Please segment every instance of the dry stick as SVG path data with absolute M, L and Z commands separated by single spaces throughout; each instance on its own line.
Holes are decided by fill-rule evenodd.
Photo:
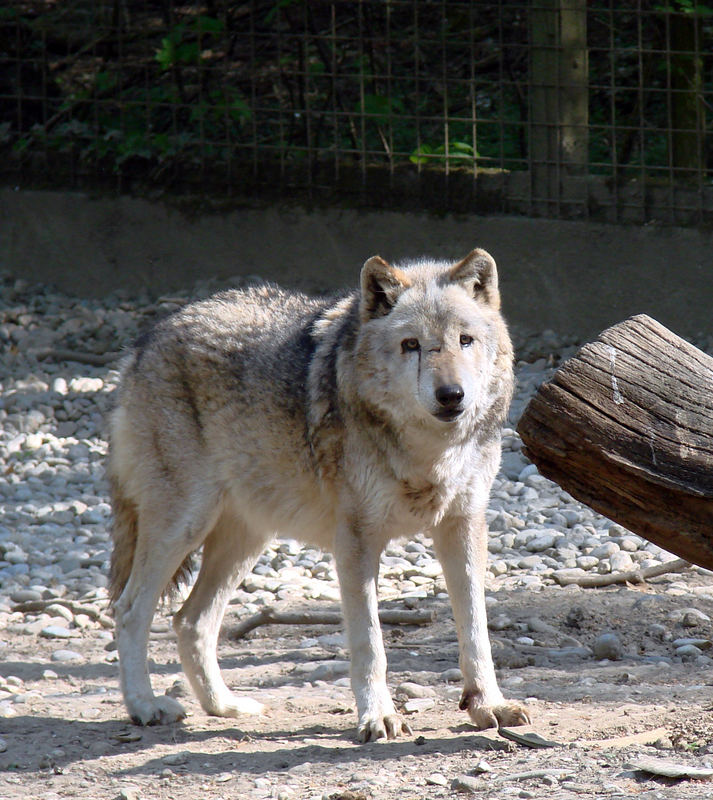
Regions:
M 281 610 L 273 606 L 267 606 L 255 614 L 243 620 L 230 631 L 229 638 L 233 640 L 238 640 L 257 627 L 268 624 L 309 625 L 340 625 L 344 622 L 341 613 L 337 611 L 299 611 L 293 612 Z M 383 610 L 378 613 L 381 624 L 404 625 L 424 625 L 432 623 L 436 618 L 436 611 L 408 610 L 395 610 Z
M 110 629 L 114 627 L 114 623 L 111 618 L 95 608 L 79 603 L 58 598 L 51 598 L 53 599 L 34 601 L 27 601 L 19 603 L 13 606 L 13 611 L 29 613 L 33 612 L 44 611 L 51 605 L 58 605 L 67 608 L 74 614 L 82 614 L 87 616 L 91 619 L 100 623 L 102 627 Z
M 49 359 L 57 361 L 73 361 L 94 366 L 103 366 L 119 359 L 123 353 L 119 352 L 112 352 L 99 354 L 60 349 L 37 350 L 34 354 L 39 360 Z
M 579 576 L 565 576 L 556 574 L 552 576 L 560 586 L 575 585 L 586 588 L 602 587 L 618 583 L 643 583 L 648 579 L 675 572 L 679 572 L 691 566 L 689 562 L 683 559 L 676 559 L 665 563 L 641 569 L 636 569 L 614 573 Z

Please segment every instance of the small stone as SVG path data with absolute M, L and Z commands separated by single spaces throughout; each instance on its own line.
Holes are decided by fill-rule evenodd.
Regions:
M 53 603 L 45 609 L 46 613 L 55 616 L 61 617 L 70 623 L 75 619 L 72 611 L 65 606 L 55 603 Z
M 631 537 L 625 537 L 619 541 L 619 546 L 621 550 L 629 553 L 638 551 L 639 547 L 639 543 Z
M 451 783 L 450 788 L 457 792 L 468 794 L 474 794 L 482 792 L 485 787 L 482 780 L 470 776 L 462 775 L 454 778 Z
M 697 647 L 700 651 L 710 649 L 713 643 L 710 639 L 692 638 L 680 638 L 672 641 L 671 645 L 675 648 L 684 647 L 682 646 L 692 645 Z
M 82 392 L 90 392 L 92 393 L 101 391 L 105 385 L 101 378 L 81 377 L 77 377 L 72 379 L 69 383 L 68 387 L 70 391 L 79 393 Z
M 531 556 L 526 556 L 520 559 L 517 564 L 518 568 L 524 570 L 534 570 L 542 567 L 542 561 L 540 556 L 536 555 L 529 555 Z
M 51 625 L 43 628 L 40 632 L 40 636 L 46 638 L 65 639 L 76 638 L 82 635 L 79 631 L 55 625 Z
M 411 699 L 405 702 L 403 708 L 405 714 L 414 714 L 429 710 L 435 706 L 436 702 L 435 698 L 427 697 L 420 698 Z
M 448 784 L 447 778 L 440 773 L 431 773 L 425 780 L 427 785 L 446 787 Z
M 419 571 L 421 575 L 427 578 L 434 579 L 438 578 L 442 576 L 442 567 L 438 561 L 433 560 L 427 563 L 419 565 Z
M 613 541 L 608 541 L 592 549 L 592 551 L 588 554 L 592 557 L 599 559 L 609 558 L 612 555 L 620 550 L 619 545 Z
M 7 751 L 8 747 L 7 743 L 5 739 L 0 738 L 0 753 L 5 752 Z
M 319 636 L 316 640 L 318 644 L 324 647 L 334 647 L 343 648 L 347 646 L 346 638 L 343 633 L 333 633 Z
M 184 751 L 166 756 L 162 760 L 163 763 L 169 766 L 179 766 L 187 763 L 191 757 L 191 753 L 187 751 Z
M 531 463 L 524 467 L 520 472 L 517 479 L 520 483 L 524 483 L 530 476 L 538 474 L 538 470 L 536 465 Z
M 685 627 L 696 627 L 701 624 L 702 621 L 704 621 L 698 613 L 692 613 L 689 611 L 684 614 L 681 620 L 681 624 Z
M 500 631 L 512 627 L 512 621 L 506 614 L 500 614 L 494 616 L 488 620 L 488 626 L 491 630 Z
M 110 737 L 122 743 L 131 743 L 141 741 L 144 735 L 135 730 L 127 730 L 114 735 Z
M 83 661 L 84 657 L 78 652 L 67 649 L 61 649 L 54 652 L 51 657 L 51 660 L 57 662 L 66 663 L 78 661 Z
M 654 742 L 654 747 L 658 749 L 669 750 L 674 748 L 672 740 L 667 736 L 662 736 Z
M 629 552 L 619 551 L 611 554 L 609 561 L 612 572 L 623 572 L 628 571 L 634 568 L 634 562 Z
M 412 699 L 430 698 L 436 696 L 436 693 L 434 689 L 428 686 L 424 686 L 413 682 L 402 682 L 397 688 L 397 693 L 403 694 Z
M 62 377 L 58 377 L 53 381 L 52 386 L 52 390 L 56 393 L 62 395 L 66 395 L 68 392 L 68 386 L 66 380 Z
M 441 678 L 447 683 L 452 683 L 459 682 L 463 680 L 462 671 L 458 668 L 451 668 L 446 670 L 441 673 Z
M 312 671 L 308 676 L 308 680 L 312 682 L 319 680 L 323 680 L 328 681 L 348 675 L 350 670 L 350 662 L 341 660 L 335 660 L 322 663 Z
M 685 625 L 684 619 L 688 621 L 688 627 L 692 627 L 703 622 L 710 622 L 710 618 L 708 615 L 696 608 L 691 607 L 687 607 L 682 609 L 677 609 L 669 613 L 668 619 L 675 622 L 680 622 Z
M 688 644 L 675 648 L 675 655 L 682 658 L 684 660 L 692 660 L 703 654 L 699 648 L 692 644 Z
M 576 564 L 578 568 L 585 570 L 591 570 L 595 568 L 599 564 L 599 559 L 595 557 L 590 555 L 576 557 Z
M 556 537 L 554 533 L 544 533 L 528 541 L 526 548 L 529 552 L 538 553 L 553 547 L 555 542 Z
M 618 660 L 622 657 L 623 647 L 620 638 L 614 633 L 604 633 L 597 637 L 593 645 L 593 649 L 594 657 L 598 659 Z
M 670 634 L 667 628 L 663 624 L 659 623 L 651 623 L 647 629 L 647 634 L 653 638 L 664 641 L 668 638 L 670 639 Z
M 314 768 L 313 762 L 305 761 L 299 763 L 292 767 L 287 770 L 290 775 L 299 775 L 310 774 Z
M 165 692 L 166 695 L 177 699 L 189 697 L 191 694 L 187 681 L 183 679 L 177 679 Z
M 42 601 L 42 592 L 31 589 L 20 589 L 13 592 L 10 596 L 11 601 L 14 603 L 20 603 Z
M 489 568 L 494 577 L 498 577 L 503 575 L 507 573 L 508 569 L 507 562 L 501 560 L 497 560 L 490 563 Z

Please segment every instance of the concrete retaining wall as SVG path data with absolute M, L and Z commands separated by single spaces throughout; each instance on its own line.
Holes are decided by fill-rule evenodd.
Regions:
M 511 217 L 455 216 L 331 209 L 308 210 L 294 207 L 239 208 L 219 213 L 186 212 L 173 205 L 128 197 L 92 197 L 86 194 L 14 190 L 0 188 L 0 268 L 27 280 L 53 283 L 66 292 L 95 297 L 118 287 L 160 293 L 188 286 L 200 278 L 255 274 L 295 287 L 341 287 L 354 285 L 363 260 L 377 253 L 390 260 L 422 254 L 459 258 L 475 245 L 487 248 L 499 264 L 505 313 L 510 321 L 534 330 L 549 328 L 589 339 L 604 328 L 635 313 L 646 312 L 683 336 L 713 331 L 713 235 L 708 231 L 677 228 L 620 226 Z

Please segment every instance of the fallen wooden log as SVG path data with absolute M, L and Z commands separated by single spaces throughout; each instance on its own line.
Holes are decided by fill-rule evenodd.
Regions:
M 639 315 L 608 329 L 559 368 L 550 381 L 542 385 L 524 412 L 518 427 L 526 455 L 538 466 L 539 471 L 595 510 L 688 561 L 713 570 L 713 359 L 646 315 Z

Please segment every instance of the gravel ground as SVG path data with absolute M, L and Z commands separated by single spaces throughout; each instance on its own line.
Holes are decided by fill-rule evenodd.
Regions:
M 596 794 L 628 797 L 625 758 L 613 755 L 607 768 L 560 749 L 555 758 L 526 750 L 538 776 L 498 783 L 505 774 L 519 771 L 512 743 L 486 737 L 489 764 L 478 766 L 478 740 L 459 717 L 442 746 L 390 751 L 402 766 L 391 775 L 393 786 L 384 794 L 387 778 L 374 778 L 355 753 L 387 753 L 378 745 L 357 751 L 348 743 L 353 722 L 343 638 L 338 629 L 259 631 L 248 643 L 224 651 L 241 654 L 248 686 L 260 652 L 268 661 L 251 684 L 261 698 L 315 718 L 313 729 L 296 742 L 285 718 L 256 722 L 251 734 L 236 733 L 233 722 L 207 719 L 197 710 L 186 726 L 213 736 L 210 749 L 235 750 L 235 740 L 260 744 L 254 752 L 268 753 L 283 739 L 304 750 L 303 759 L 266 762 L 262 776 L 249 775 L 251 744 L 244 744 L 246 763 L 226 761 L 207 778 L 184 768 L 201 749 L 201 737 L 193 738 L 188 756 L 181 725 L 170 735 L 128 727 L 116 688 L 116 669 L 106 597 L 110 511 L 104 474 L 104 420 L 119 376 L 105 354 L 118 352 L 152 321 L 185 303 L 189 294 L 155 299 L 114 294 L 99 302 L 70 297 L 5 276 L 0 286 L 0 604 L 0 656 L 0 771 L 0 797 L 249 797 L 299 798 L 446 797 L 455 791 L 531 797 L 558 792 L 557 798 Z M 489 511 L 491 557 L 487 585 L 491 628 L 501 681 L 510 694 L 542 704 L 541 715 L 554 728 L 563 714 L 554 708 L 573 699 L 564 688 L 582 677 L 563 679 L 560 695 L 552 695 L 561 661 L 605 665 L 633 658 L 622 680 L 649 685 L 652 697 L 633 698 L 644 710 L 669 704 L 658 679 L 637 677 L 636 670 L 661 669 L 675 684 L 696 686 L 695 704 L 707 695 L 713 581 L 702 569 L 659 580 L 650 594 L 620 589 L 579 594 L 556 586 L 556 574 L 606 573 L 659 564 L 675 557 L 583 506 L 544 477 L 524 458 L 514 425 L 533 392 L 576 347 L 573 340 L 548 332 L 532 337 L 515 330 L 518 388 L 504 436 L 503 460 Z M 455 638 L 448 615 L 444 581 L 428 538 L 391 546 L 382 557 L 381 599 L 396 607 L 433 607 L 441 620 L 427 635 L 393 628 L 388 635 L 392 671 L 401 676 L 399 692 L 406 712 L 420 715 L 415 730 L 447 701 L 452 715 L 459 689 Z M 283 538 L 267 551 L 233 599 L 229 616 L 232 623 L 279 601 L 333 608 L 339 599 L 332 556 Z M 96 774 L 78 757 L 68 758 L 59 717 L 114 722 L 101 736 L 169 749 L 155 754 L 144 749 L 102 766 Z M 675 725 L 658 739 L 659 748 L 685 751 L 688 764 L 706 765 L 708 728 L 702 720 L 688 739 Z M 181 693 L 165 609 L 154 627 L 156 652 L 170 669 L 158 670 L 158 685 Z M 604 704 L 584 727 L 558 728 L 575 740 L 590 730 L 612 735 L 610 702 L 622 703 L 610 688 L 600 697 L 592 687 L 601 684 L 599 672 L 587 692 Z M 314 755 L 335 737 L 338 753 L 315 779 Z M 302 691 L 281 696 L 279 673 L 299 675 Z M 420 764 L 417 781 L 404 783 L 403 758 Z M 646 727 L 646 717 L 629 710 L 629 733 Z M 661 794 L 670 784 L 635 789 L 642 796 L 690 796 Z M 627 631 L 627 620 L 645 641 L 633 652 Z M 655 610 L 635 606 L 642 597 L 664 598 Z M 552 687 L 540 686 L 537 667 L 551 669 Z M 194 287 L 191 298 L 208 295 L 217 287 L 207 284 Z M 618 621 L 605 619 L 613 597 L 618 599 Z M 398 660 L 420 652 L 419 669 Z M 67 350 L 81 356 L 86 363 L 67 359 Z M 349 763 L 349 781 L 343 776 L 342 758 Z

